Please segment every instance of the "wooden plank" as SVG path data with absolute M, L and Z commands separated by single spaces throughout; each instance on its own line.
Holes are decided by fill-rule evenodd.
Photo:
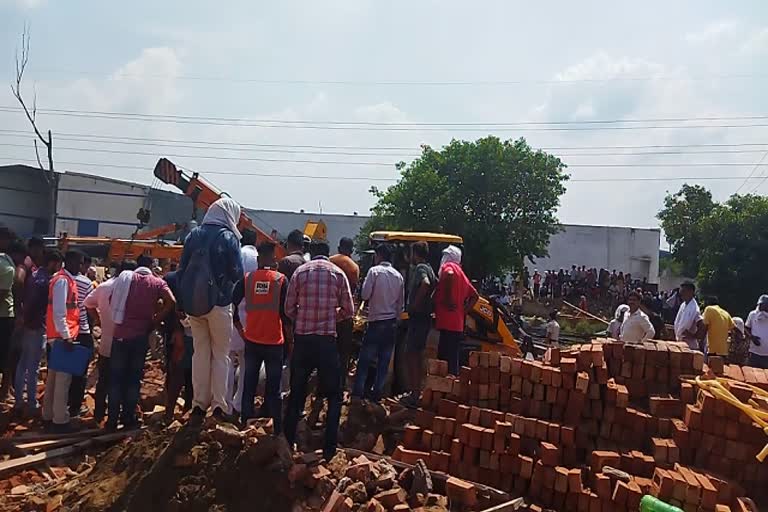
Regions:
M 63 434 L 55 434 L 51 433 L 47 434 L 21 434 L 17 436 L 13 436 L 7 439 L 16 443 L 21 442 L 26 442 L 24 443 L 32 442 L 77 438 L 83 438 L 92 437 L 104 434 L 104 429 L 89 429 L 85 430 Z
M 564 304 L 570 307 L 579 312 L 584 314 L 589 317 L 593 319 L 601 322 L 605 324 L 606 325 L 610 325 L 610 322 L 605 320 L 605 319 L 599 317 L 592 314 L 587 311 L 583 310 L 572 304 L 566 301 L 563 301 Z
M 28 442 L 16 444 L 14 446 L 19 449 L 24 450 L 35 450 L 43 448 L 51 449 L 78 443 L 89 438 L 74 438 Z
M 507 502 L 485 509 L 480 512 L 510 512 L 518 510 L 522 508 L 525 504 L 524 498 L 517 498 Z
M 0 463 L 0 476 L 10 472 L 16 472 L 46 461 L 73 454 L 77 452 L 99 444 L 113 442 L 134 435 L 141 430 L 136 430 L 124 431 L 93 437 L 77 443 L 73 445 L 66 446 L 35 454 L 8 460 Z

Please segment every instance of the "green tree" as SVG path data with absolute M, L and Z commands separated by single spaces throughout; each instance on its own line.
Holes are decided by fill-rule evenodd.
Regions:
M 665 233 L 667 241 L 671 244 L 673 257 L 682 265 L 683 274 L 689 276 L 695 276 L 699 270 L 701 251 L 705 244 L 701 229 L 701 220 L 706 217 L 712 212 L 716 205 L 712 198 L 712 193 L 702 186 L 685 184 L 677 193 L 667 195 L 664 201 L 664 207 L 657 216 Z
M 465 245 L 465 267 L 471 276 L 477 278 L 520 267 L 525 257 L 545 257 L 550 236 L 560 229 L 555 213 L 565 189 L 564 184 L 568 177 L 563 163 L 557 157 L 532 149 L 524 139 L 504 141 L 490 136 L 473 142 L 455 140 L 439 151 L 427 146 L 423 147 L 421 156 L 409 165 L 400 164 L 401 177 L 398 183 L 383 191 L 371 189 L 378 201 L 372 209 L 372 216 L 357 239 L 359 244 L 365 244 L 369 232 L 375 229 L 390 229 L 444 232 L 463 236 Z
M 740 196 L 735 194 L 728 201 L 715 207 L 699 224 L 698 229 L 706 242 L 702 248 L 697 277 L 703 294 L 717 295 L 721 303 L 734 314 L 744 315 L 753 308 L 759 295 L 768 292 L 768 275 L 765 270 L 765 263 L 768 259 L 768 198 L 751 195 Z

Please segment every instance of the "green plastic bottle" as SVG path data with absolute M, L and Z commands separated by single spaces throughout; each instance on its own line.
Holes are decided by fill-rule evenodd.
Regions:
M 640 512 L 685 512 L 679 508 L 664 502 L 650 495 L 646 495 L 641 499 L 640 508 Z

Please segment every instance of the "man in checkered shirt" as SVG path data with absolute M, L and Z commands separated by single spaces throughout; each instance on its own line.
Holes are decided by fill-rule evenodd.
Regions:
M 323 455 L 329 461 L 336 452 L 342 397 L 339 356 L 336 341 L 336 324 L 353 316 L 354 308 L 349 282 L 343 271 L 329 261 L 330 248 L 328 242 L 312 242 L 310 249 L 311 260 L 298 268 L 291 278 L 286 296 L 285 313 L 293 321 L 294 341 L 291 365 L 290 397 L 284 425 L 285 436 L 290 444 L 294 444 L 298 421 L 304 409 L 309 378 L 314 370 L 318 371 L 318 395 L 328 399 L 328 408 Z

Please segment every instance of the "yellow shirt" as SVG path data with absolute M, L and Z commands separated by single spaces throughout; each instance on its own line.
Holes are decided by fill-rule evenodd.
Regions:
M 728 356 L 728 340 L 729 332 L 736 327 L 730 314 L 719 306 L 708 306 L 704 309 L 703 316 L 703 321 L 707 328 L 708 352 L 710 354 Z

